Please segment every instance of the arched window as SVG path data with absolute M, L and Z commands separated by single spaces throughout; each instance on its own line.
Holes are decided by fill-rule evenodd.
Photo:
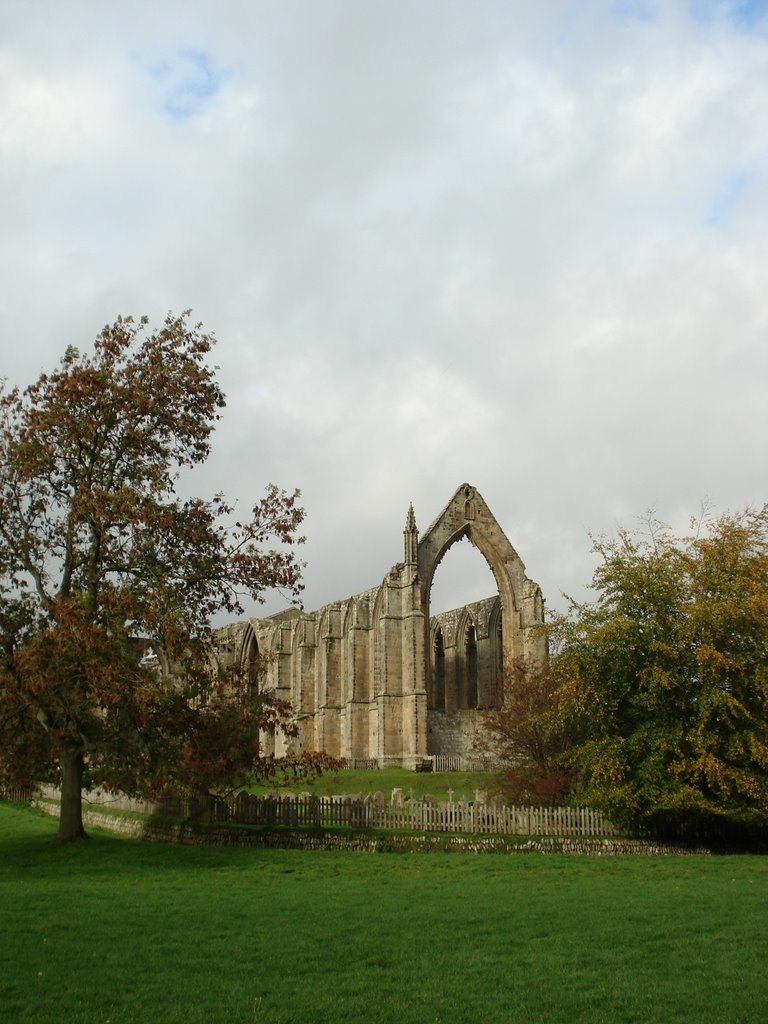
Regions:
M 444 641 L 442 629 L 438 627 L 434 634 L 433 645 L 432 674 L 432 682 L 430 706 L 439 709 L 445 709 L 445 654 Z
M 467 623 L 464 638 L 464 654 L 463 690 L 461 706 L 465 708 L 477 708 L 478 700 L 478 665 L 476 632 L 474 623 L 469 619 Z
M 255 635 L 252 634 L 249 645 L 246 665 L 247 675 L 247 691 L 249 698 L 251 698 L 258 695 L 260 687 L 260 665 L 258 644 Z
M 503 675 L 504 671 L 503 648 L 503 618 L 501 605 L 499 601 L 491 614 L 489 630 L 490 654 L 489 660 L 490 674 L 488 689 L 484 704 L 490 708 L 499 708 L 503 701 Z

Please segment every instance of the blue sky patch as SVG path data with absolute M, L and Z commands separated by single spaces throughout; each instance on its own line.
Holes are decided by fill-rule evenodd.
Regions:
M 179 49 L 172 58 L 150 64 L 148 70 L 157 83 L 161 93 L 161 106 L 165 113 L 175 120 L 186 120 L 200 113 L 208 101 L 218 93 L 230 73 L 217 63 L 206 50 L 193 48 Z
M 690 8 L 693 15 L 698 21 L 706 22 L 720 18 L 725 18 L 741 28 L 749 31 L 756 26 L 758 22 L 768 17 L 768 0 L 690 0 Z
M 741 168 L 724 175 L 712 193 L 706 215 L 706 224 L 712 228 L 722 228 L 726 226 L 752 183 L 752 174 L 749 170 Z

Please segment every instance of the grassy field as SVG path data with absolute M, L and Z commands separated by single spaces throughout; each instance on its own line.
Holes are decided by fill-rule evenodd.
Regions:
M 51 1024 L 130 1024 L 137 1022 L 312 1024 L 460 1024 L 675 1022 L 755 1024 L 768 1016 L 768 859 L 756 857 L 597 858 L 553 856 L 377 855 L 180 847 L 134 842 L 96 833 L 90 842 L 60 849 L 50 843 L 56 823 L 27 810 L 0 803 L 0 1021 Z
M 404 769 L 363 770 L 344 769 L 337 772 L 327 772 L 311 782 L 281 787 L 287 792 L 312 792 L 322 795 L 348 794 L 381 792 L 389 799 L 393 788 L 401 788 L 406 797 L 412 796 L 418 799 L 429 793 L 439 800 L 447 800 L 450 789 L 456 802 L 464 795 L 471 801 L 477 788 L 494 793 L 496 787 L 494 773 L 487 772 L 419 773 Z M 275 787 L 261 785 L 248 787 L 253 793 L 266 793 Z

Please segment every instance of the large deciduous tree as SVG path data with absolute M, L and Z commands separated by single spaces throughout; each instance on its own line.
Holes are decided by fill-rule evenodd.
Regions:
M 693 523 L 689 534 L 680 538 L 656 523 L 641 537 L 625 532 L 595 545 L 600 561 L 593 578 L 597 601 L 574 608 L 575 614 L 559 624 L 561 649 L 553 665 L 559 681 L 559 705 L 583 733 L 583 741 L 571 752 L 580 776 L 582 794 L 619 818 L 685 834 L 728 832 L 735 827 L 764 829 L 768 824 L 768 508 Z
M 62 793 L 59 838 L 64 841 L 82 837 L 81 792 L 85 771 L 89 783 L 136 792 L 221 782 L 248 768 L 265 768 L 257 743 L 260 729 L 281 724 L 290 729 L 289 708 L 266 694 L 256 695 L 237 671 L 213 684 L 217 652 L 212 617 L 219 613 L 241 614 L 241 595 L 259 600 L 266 588 L 281 587 L 296 599 L 301 589 L 299 566 L 293 548 L 303 516 L 296 495 L 272 487 L 240 522 L 221 495 L 206 500 L 179 497 L 180 474 L 206 461 L 211 433 L 225 403 L 208 358 L 214 339 L 184 316 L 169 315 L 160 329 L 150 331 L 145 320 L 119 319 L 101 332 L 90 355 L 68 349 L 59 367 L 22 391 L 5 390 L 0 401 L 0 782 L 27 780 L 57 764 Z M 151 646 L 175 667 L 172 676 L 163 676 L 142 656 Z

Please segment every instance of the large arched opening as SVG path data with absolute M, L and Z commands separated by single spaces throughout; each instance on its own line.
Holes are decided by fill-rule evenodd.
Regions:
M 457 711 L 493 706 L 496 689 L 496 676 L 503 663 L 503 652 L 498 645 L 502 634 L 496 626 L 501 621 L 501 609 L 497 582 L 484 557 L 462 535 L 447 549 L 433 577 L 433 584 L 428 598 L 430 631 L 428 681 L 428 709 Z
M 404 557 L 385 574 L 380 585 L 350 600 L 325 606 L 316 613 L 297 614 L 292 626 L 277 618 L 244 624 L 237 631 L 240 646 L 235 655 L 232 629 L 224 637 L 230 658 L 246 676 L 251 694 L 270 689 L 294 701 L 302 746 L 352 758 L 375 759 L 380 764 L 418 765 L 427 753 L 463 754 L 468 752 L 468 722 L 496 703 L 502 669 L 517 657 L 546 658 L 541 594 L 481 496 L 469 484 L 462 485 L 420 539 L 412 506 L 408 510 L 404 532 Z M 263 680 L 258 669 L 267 669 Z
M 539 589 L 526 577 L 524 565 L 480 495 L 469 485 L 464 483 L 418 542 L 418 572 L 425 623 L 425 686 L 427 702 L 427 752 L 431 754 L 471 754 L 479 710 L 495 706 L 504 667 L 518 657 L 546 657 L 543 642 L 532 628 L 543 620 Z M 452 610 L 434 613 L 433 586 L 443 560 L 455 546 L 461 552 L 466 540 L 474 554 L 487 568 L 485 598 L 473 601 L 456 592 Z

